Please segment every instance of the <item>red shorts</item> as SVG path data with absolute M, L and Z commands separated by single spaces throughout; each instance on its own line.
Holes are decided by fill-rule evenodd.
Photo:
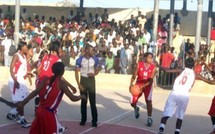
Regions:
M 36 117 L 33 122 L 31 127 L 30 130 L 29 134 L 52 134 L 56 133 L 57 134 L 57 124 L 56 120 L 57 122 L 56 116 L 54 112 L 51 112 L 43 108 L 39 107 L 38 107 L 36 111 Z
M 152 101 L 152 84 L 150 84 L 150 85 L 144 88 L 143 90 L 144 96 L 146 101 Z M 140 86 L 144 84 L 145 83 L 135 83 Z
M 214 98 L 213 98 L 211 106 L 208 114 L 211 116 L 215 116 L 215 95 Z

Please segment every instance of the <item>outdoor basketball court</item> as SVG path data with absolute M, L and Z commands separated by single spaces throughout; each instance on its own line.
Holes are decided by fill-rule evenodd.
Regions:
M 170 92 L 169 90 L 165 90 L 158 88 L 154 89 L 153 98 L 153 126 L 150 128 L 146 126 L 146 122 L 147 118 L 146 108 L 143 97 L 139 100 L 140 110 L 140 118 L 135 120 L 134 112 L 129 103 L 130 98 L 130 94 L 127 89 L 122 89 L 116 90 L 113 84 L 105 88 L 97 89 L 97 97 L 98 119 L 98 128 L 91 128 L 91 113 L 90 108 L 88 103 L 88 123 L 84 126 L 79 126 L 80 117 L 80 102 L 71 102 L 65 95 L 62 101 L 59 108 L 59 120 L 61 121 L 62 125 L 68 128 L 65 134 L 134 134 L 155 134 L 159 127 L 160 120 L 162 116 L 162 112 L 167 98 Z M 213 95 L 204 96 L 200 94 L 191 94 L 190 100 L 184 121 L 182 127 L 181 134 L 205 134 L 209 133 L 212 129 L 211 121 L 207 113 L 209 109 Z M 22 128 L 13 121 L 7 120 L 6 116 L 10 109 L 9 107 L 2 103 L 0 103 L 0 134 L 27 134 L 29 131 L 29 129 Z M 8 78 L 4 78 L 4 74 L 0 81 L 0 96 L 10 100 L 10 94 L 7 88 L 7 83 Z M 34 102 L 30 101 L 25 108 L 25 116 L 28 122 L 33 121 L 34 115 Z M 174 118 L 169 119 L 165 130 L 165 134 L 170 134 L 174 133 L 175 127 L 175 123 L 176 119 Z M 126 85 L 129 81 L 125 81 Z M 30 89 L 34 89 L 33 85 Z

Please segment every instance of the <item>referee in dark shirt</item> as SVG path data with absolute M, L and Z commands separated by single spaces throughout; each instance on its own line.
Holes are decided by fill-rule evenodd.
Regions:
M 85 51 L 84 55 L 80 57 L 76 60 L 76 64 L 75 75 L 76 81 L 80 91 L 81 95 L 85 95 L 88 98 L 89 98 L 91 108 L 92 120 L 92 127 L 97 127 L 97 123 L 98 117 L 96 103 L 96 96 L 95 81 L 95 77 L 99 72 L 99 60 L 98 58 L 93 56 L 93 48 L 91 45 L 87 44 L 85 47 Z M 88 99 L 85 100 L 81 100 L 81 120 L 80 125 L 83 126 L 84 126 L 87 119 L 87 101 Z M 79 71 L 80 73 L 80 78 L 79 75 Z

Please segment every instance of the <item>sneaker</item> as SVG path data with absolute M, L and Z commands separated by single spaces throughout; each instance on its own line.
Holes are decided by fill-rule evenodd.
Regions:
M 17 122 L 21 127 L 26 128 L 30 127 L 32 125 L 28 123 L 26 123 L 28 122 L 24 119 L 17 118 L 16 120 L 16 124 Z
M 97 127 L 97 123 L 92 123 L 92 127 Z
M 159 130 L 158 134 L 163 134 L 164 128 L 160 127 Z
M 9 113 L 8 113 L 6 117 L 7 119 L 12 120 L 16 120 L 17 116 L 17 115 Z
M 153 122 L 152 118 L 148 118 L 147 121 L 147 126 L 150 127 L 152 126 Z
M 135 107 L 134 110 L 135 114 L 135 118 L 138 119 L 140 115 L 139 112 L 139 107 Z
M 180 132 L 176 131 L 175 130 L 175 134 L 180 134 Z
M 78 124 L 81 126 L 85 126 L 85 122 L 82 122 L 82 121 Z
M 62 127 L 58 130 L 59 134 L 63 134 L 67 129 L 67 127 Z

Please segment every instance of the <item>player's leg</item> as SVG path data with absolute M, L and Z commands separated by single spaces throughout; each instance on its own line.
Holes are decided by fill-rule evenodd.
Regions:
M 175 134 L 180 134 L 181 127 L 185 112 L 186 112 L 187 107 L 189 100 L 189 96 L 187 95 L 179 95 L 181 96 L 177 96 L 177 107 L 175 112 L 176 118 L 177 116 L 176 127 Z
M 143 92 L 144 92 L 145 100 L 147 107 L 147 116 L 148 114 L 147 125 L 149 127 L 151 127 L 153 123 L 152 116 L 152 94 L 153 88 L 152 90 L 152 85 L 150 86 L 145 88 Z
M 142 95 L 142 94 L 138 95 L 133 95 L 132 94 L 130 103 L 133 108 L 134 108 L 135 118 L 138 119 L 140 115 L 139 112 L 139 106 L 138 108 L 137 103 L 139 99 Z
M 89 95 L 89 99 L 91 108 L 92 122 L 92 127 L 97 127 L 98 116 L 96 104 L 96 95 L 95 91 L 96 93 L 95 84 L 95 79 L 93 78 L 89 78 L 89 82 L 88 85 L 89 83 L 88 87 L 89 85 L 88 91 Z
M 12 102 L 15 103 L 17 102 L 17 98 L 18 99 L 16 94 L 15 94 L 17 90 L 14 86 L 14 81 L 11 79 L 13 78 L 9 79 L 9 83 L 8 84 L 11 94 Z M 18 114 L 18 110 L 17 112 L 16 107 L 11 107 L 11 109 L 9 113 L 8 113 L 6 117 L 8 118 L 6 119 L 12 120 L 16 120 Z
M 24 100 L 29 94 L 28 88 L 27 87 L 25 83 L 25 80 L 19 82 L 20 86 L 20 88 L 16 90 L 16 94 L 15 92 L 17 98 L 16 100 L 17 102 L 20 101 Z M 24 116 L 24 107 L 18 111 L 18 116 L 16 120 L 17 123 L 21 126 L 25 128 L 27 128 L 31 126 L 31 124 L 27 122 Z
M 175 110 L 176 104 L 175 95 L 174 95 L 171 93 L 168 98 L 165 105 L 164 109 L 163 116 L 161 119 L 159 130 L 159 134 L 162 134 L 164 131 L 168 118 L 173 116 Z
M 82 77 L 81 78 L 80 84 L 83 86 L 84 89 L 82 90 L 80 90 L 80 94 L 83 95 L 87 96 L 86 97 L 86 100 L 81 99 L 81 120 L 80 125 L 83 126 L 84 126 L 87 119 L 87 106 L 88 94 L 86 89 L 87 87 L 86 78 Z
M 215 134 L 215 95 L 212 101 L 210 109 L 208 113 L 210 116 L 212 122 L 213 128 L 213 132 L 212 130 L 211 134 Z

